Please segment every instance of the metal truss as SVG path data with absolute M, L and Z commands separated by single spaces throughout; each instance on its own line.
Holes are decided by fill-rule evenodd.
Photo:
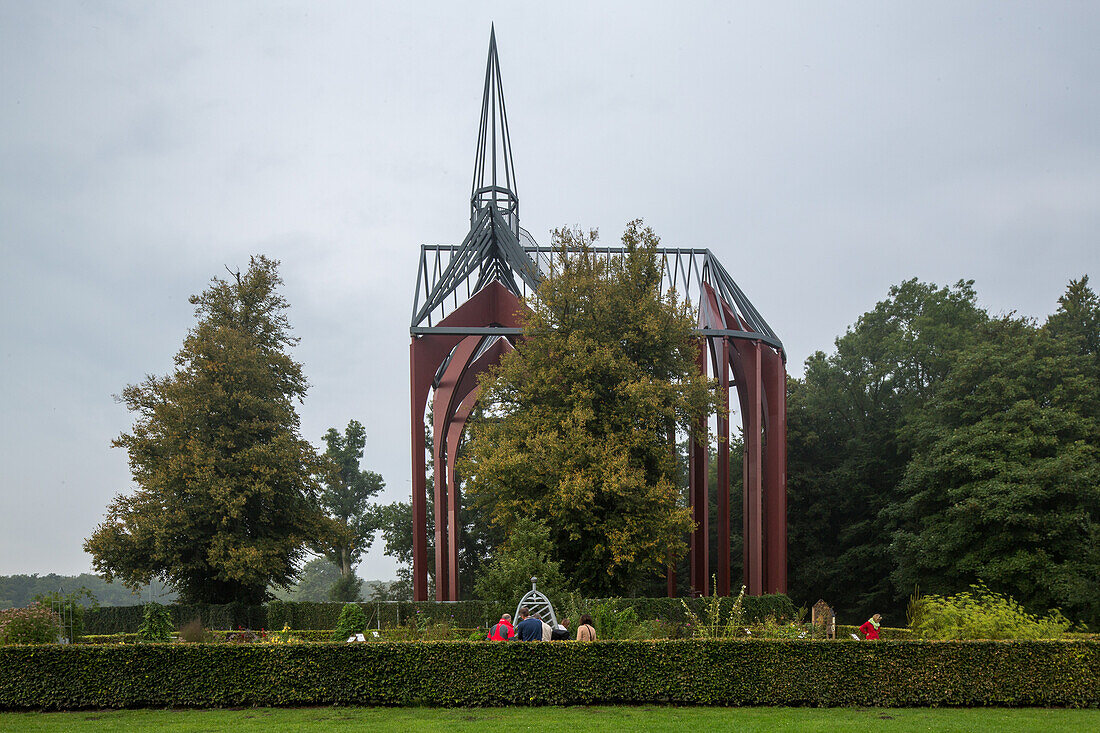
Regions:
M 490 38 L 471 197 L 470 232 L 459 245 L 424 245 L 421 249 L 410 328 L 410 351 L 414 600 L 426 600 L 428 586 L 425 413 L 430 393 L 434 476 L 436 600 L 459 600 L 459 541 L 461 500 L 454 467 L 463 430 L 480 394 L 477 376 L 499 362 L 522 336 L 523 315 L 543 280 L 554 273 L 561 253 L 553 247 L 539 245 L 519 224 L 519 206 L 494 29 Z M 731 386 L 737 389 L 744 439 L 744 576 L 749 594 L 786 592 L 786 454 L 785 354 L 782 342 L 711 251 L 704 248 L 657 248 L 663 289 L 698 311 L 699 372 L 714 377 L 723 407 L 717 417 L 718 532 L 717 593 L 731 594 L 729 506 L 729 399 Z M 691 593 L 709 593 L 708 423 L 704 418 L 693 428 L 689 454 L 689 495 L 694 524 L 690 554 Z M 593 247 L 588 250 L 610 270 L 628 255 L 624 247 Z M 670 567 L 667 593 L 676 596 L 675 573 Z M 529 601 L 543 603 L 553 619 L 552 604 L 540 594 Z

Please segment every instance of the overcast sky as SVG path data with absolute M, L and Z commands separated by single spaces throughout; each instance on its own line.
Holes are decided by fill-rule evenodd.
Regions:
M 359 419 L 368 431 L 365 466 L 384 474 L 387 500 L 407 499 L 409 490 L 408 331 L 419 245 L 458 242 L 468 228 L 468 200 L 490 23 L 495 20 L 524 227 L 545 244 L 550 228 L 567 224 L 600 228 L 604 243 L 614 244 L 628 219 L 643 216 L 669 246 L 710 247 L 786 344 L 792 374 L 904 278 L 916 277 L 942 285 L 973 278 L 984 307 L 1042 317 L 1052 311 L 1068 280 L 1089 273 L 1100 286 L 1100 5 L 1093 3 L 524 3 L 355 3 L 0 2 L 0 574 L 88 571 L 91 559 L 80 549 L 115 494 L 131 490 L 126 453 L 108 445 L 133 419 L 111 396 L 147 374 L 166 374 L 194 316 L 187 298 L 259 252 L 280 260 L 301 360 L 312 386 L 300 412 L 304 436 L 318 445 L 325 429 Z M 377 548 L 358 571 L 365 578 L 392 578 L 395 564 Z

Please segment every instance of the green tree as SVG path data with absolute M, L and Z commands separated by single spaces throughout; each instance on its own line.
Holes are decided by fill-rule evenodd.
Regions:
M 898 615 L 911 588 L 900 594 L 891 581 L 890 520 L 881 513 L 903 497 L 897 491 L 910 459 L 910 449 L 898 432 L 933 401 L 957 357 L 969 348 L 976 332 L 989 318 L 977 305 L 972 282 L 961 281 L 951 288 L 910 280 L 890 289 L 889 296 L 864 315 L 837 340 L 833 354 L 816 353 L 807 359 L 804 379 L 788 381 L 788 502 L 789 592 L 799 603 L 810 603 L 825 598 L 844 616 L 854 621 L 876 611 Z
M 1100 400 L 1091 357 L 1080 352 L 1081 340 L 1057 335 L 1057 329 L 1042 329 L 1025 319 L 1006 317 L 985 326 L 965 353 L 960 354 L 935 403 L 913 420 L 903 433 L 915 451 L 899 490 L 906 499 L 891 511 L 899 525 L 893 536 L 894 582 L 900 593 L 920 584 L 920 589 L 947 595 L 977 582 L 1014 597 L 1034 614 L 1058 607 L 1075 620 L 1100 625 L 1100 594 L 1095 585 L 1100 572 Z
M 291 333 L 275 261 L 260 256 L 252 258 L 247 272 L 226 280 L 215 277 L 207 290 L 191 299 L 198 319 L 175 358 L 176 371 L 164 377 L 151 376 L 123 391 L 121 400 L 138 416 L 131 432 L 122 434 L 113 444 L 128 451 L 131 471 L 138 488 L 133 494 L 117 496 L 108 508 L 105 520 L 84 543 L 96 570 L 109 580 L 116 576 L 135 587 L 155 577 L 172 584 L 187 601 L 262 603 L 269 585 L 285 587 L 292 582 L 306 547 L 321 532 L 316 483 L 317 457 L 311 445 L 300 437 L 295 401 L 301 401 L 308 386 L 301 367 L 286 351 L 299 341 Z
M 466 494 L 490 512 L 492 521 L 510 533 L 523 518 L 539 518 L 548 525 L 562 571 L 587 593 L 601 596 L 633 593 L 664 570 L 669 558 L 682 556 L 691 521 L 676 483 L 676 462 L 667 443 L 668 432 L 677 425 L 684 429 L 715 406 L 707 381 L 697 374 L 693 316 L 688 307 L 677 304 L 673 293 L 662 293 L 655 234 L 635 220 L 622 236 L 626 256 L 607 262 L 590 249 L 597 234 L 562 229 L 554 232 L 556 270 L 542 282 L 524 327 L 524 338 L 481 383 L 485 416 L 472 422 L 470 443 L 461 463 L 467 479 Z
M 272 593 L 278 600 L 291 601 L 325 602 L 330 600 L 330 593 L 333 587 L 341 578 L 340 569 L 325 557 L 317 557 L 305 563 L 300 570 L 296 584 L 287 589 L 272 588 Z
M 531 577 L 537 577 L 537 588 L 554 602 L 557 598 L 559 603 L 572 591 L 560 568 L 560 563 L 551 559 L 556 549 L 550 537 L 550 531 L 544 523 L 531 519 L 521 518 L 514 525 L 507 538 L 491 560 L 482 567 L 474 587 L 474 593 L 477 598 L 489 601 L 517 602 L 531 587 Z
M 354 567 L 360 560 L 363 552 L 370 548 L 379 525 L 378 511 L 369 501 L 386 486 L 380 474 L 359 468 L 366 442 L 365 428 L 357 421 L 351 420 L 342 436 L 335 428 L 329 428 L 324 437 L 326 448 L 321 476 L 322 487 L 320 502 L 327 516 L 325 538 L 315 547 L 340 569 L 341 579 L 333 585 L 330 599 L 336 601 L 353 601 L 358 599 L 361 583 L 355 575 Z

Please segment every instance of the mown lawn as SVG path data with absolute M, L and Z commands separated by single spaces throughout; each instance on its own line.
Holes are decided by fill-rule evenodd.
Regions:
M 701 708 L 643 706 L 637 707 L 500 708 L 480 709 L 391 708 L 312 708 L 288 709 L 91 711 L 56 713 L 0 713 L 0 731 L 51 731 L 77 729 L 82 731 L 155 730 L 159 733 L 231 730 L 235 733 L 266 732 L 274 730 L 361 731 L 365 730 L 424 731 L 432 733 L 528 730 L 569 733 L 624 730 L 673 731 L 691 730 L 786 731 L 833 733 L 837 731 L 1031 731 L 1040 732 L 1100 730 L 1100 710 L 1003 709 Z

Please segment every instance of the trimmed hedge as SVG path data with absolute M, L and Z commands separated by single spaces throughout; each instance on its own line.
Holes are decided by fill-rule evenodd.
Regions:
M 896 628 L 883 626 L 879 628 L 880 640 L 884 641 L 899 640 L 905 640 L 917 638 L 909 628 Z M 856 634 L 862 636 L 859 632 L 859 626 L 837 624 L 836 629 L 837 638 L 850 639 L 850 634 Z
M 210 605 L 175 604 L 167 606 L 176 628 L 199 617 L 205 628 L 234 629 L 241 627 L 255 629 L 280 629 L 288 623 L 292 629 L 335 629 L 343 604 L 329 603 L 273 601 L 263 606 L 250 606 L 242 604 Z M 479 601 L 372 603 L 368 602 L 359 604 L 367 615 L 369 626 L 386 628 L 398 625 L 417 615 L 439 622 L 453 622 L 456 626 L 474 628 L 486 627 L 496 621 L 503 612 L 514 613 L 514 604 Z M 98 635 L 136 632 L 142 623 L 142 606 L 89 608 L 85 613 L 85 634 Z M 633 607 L 640 621 L 660 618 L 674 623 L 688 620 L 680 598 L 623 598 L 616 604 L 618 608 Z M 742 600 L 746 623 L 758 622 L 769 616 L 791 618 L 797 611 L 786 595 L 747 596 Z M 698 614 L 709 598 L 684 599 Z M 723 599 L 723 604 L 732 603 L 732 599 Z
M 528 643 L 449 642 L 300 645 L 177 645 L 0 647 L 0 709 L 78 709 L 83 708 L 350 705 L 487 706 L 520 705 L 651 704 L 863 706 L 1095 706 L 1100 704 L 1100 643 L 1090 641 L 825 643 L 812 641 L 658 641 Z

